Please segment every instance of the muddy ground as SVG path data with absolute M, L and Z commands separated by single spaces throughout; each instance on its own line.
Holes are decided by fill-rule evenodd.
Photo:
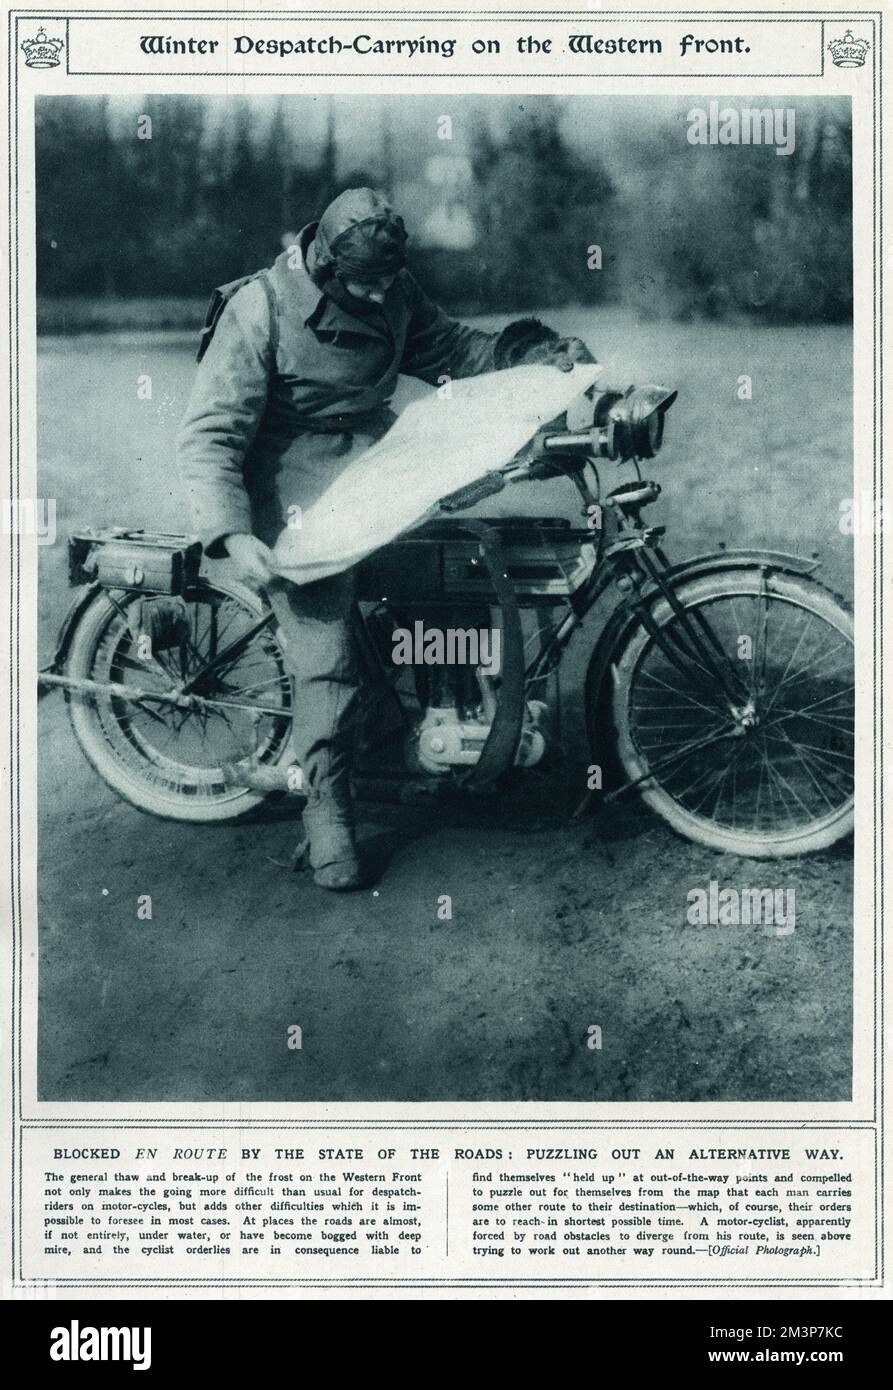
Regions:
M 579 756 L 549 782 L 532 773 L 501 799 L 442 807 L 364 805 L 360 832 L 375 883 L 351 897 L 326 895 L 285 866 L 298 829 L 287 809 L 238 827 L 188 827 L 155 820 L 118 801 L 98 780 L 75 746 L 58 692 L 42 702 L 40 742 L 40 1094 L 44 1099 L 81 1101 L 500 1100 L 706 1101 L 847 1099 L 851 1091 L 851 844 L 812 858 L 766 865 L 681 841 L 635 801 L 571 822 L 563 813 L 576 798 Z M 839 500 L 849 493 L 849 338 L 844 330 L 756 330 L 637 324 L 609 314 L 587 336 L 619 344 L 617 379 L 671 379 L 683 388 L 660 469 L 674 556 L 709 550 L 718 540 L 823 550 L 831 583 L 847 591 L 852 556 L 837 528 Z M 172 439 L 192 370 L 188 350 L 153 339 L 116 346 L 96 339 L 45 343 L 40 354 L 40 495 L 57 497 L 60 535 L 84 521 L 182 528 L 184 513 L 172 461 Z M 686 922 L 687 893 L 716 879 L 722 886 L 796 889 L 796 931 L 781 938 L 751 927 L 691 927 Z M 62 540 L 41 550 L 40 648 L 46 659 L 67 600 Z M 580 754 L 575 700 L 588 642 L 580 637 L 565 670 L 565 743 Z M 512 510 L 561 511 L 566 500 L 546 488 Z M 735 380 L 754 371 L 756 408 L 736 402 Z M 156 384 L 152 407 L 136 399 L 135 377 L 149 370 Z M 152 895 L 152 921 L 137 918 L 137 898 Z M 302 1028 L 302 1049 L 287 1047 L 289 1025 Z M 442 895 L 452 898 L 452 919 L 437 916 Z M 601 1049 L 588 1047 L 591 1026 L 601 1028 Z

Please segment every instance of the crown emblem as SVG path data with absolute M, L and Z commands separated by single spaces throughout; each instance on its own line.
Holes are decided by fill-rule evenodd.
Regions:
M 836 66 L 849 68 L 854 67 L 860 67 L 864 65 L 866 54 L 870 46 L 869 42 L 862 38 L 855 38 L 851 30 L 847 30 L 843 37 L 831 40 L 827 45 L 832 57 L 832 61 Z
M 25 55 L 25 66 L 32 68 L 46 69 L 57 66 L 60 60 L 59 55 L 64 45 L 63 40 L 56 38 L 48 38 L 42 25 L 35 38 L 29 39 L 22 42 L 21 47 Z

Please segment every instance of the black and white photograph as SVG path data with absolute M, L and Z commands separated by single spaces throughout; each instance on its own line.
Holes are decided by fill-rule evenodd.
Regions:
M 47 1102 L 848 1102 L 853 1093 L 854 548 L 870 543 L 877 521 L 872 496 L 854 495 L 852 117 L 849 97 L 698 92 L 689 95 L 458 93 L 40 95 L 34 99 L 39 592 L 38 1097 Z

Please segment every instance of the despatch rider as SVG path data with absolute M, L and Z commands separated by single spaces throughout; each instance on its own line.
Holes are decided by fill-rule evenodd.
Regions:
M 575 360 L 593 360 L 579 339 L 563 339 L 534 320 L 521 320 L 495 335 L 453 321 L 429 299 L 405 266 L 406 231 L 402 220 L 379 193 L 364 187 L 343 192 L 270 268 L 214 292 L 198 369 L 178 439 L 178 459 L 193 511 L 194 525 L 210 558 L 228 555 L 238 577 L 249 586 L 266 589 L 276 615 L 295 692 L 294 755 L 301 768 L 307 801 L 303 814 L 309 859 L 318 885 L 344 890 L 360 885 L 350 782 L 358 680 L 350 633 L 351 575 L 343 574 L 299 587 L 275 575 L 271 548 L 298 506 L 305 511 L 354 457 L 380 438 L 395 418 L 389 405 L 401 372 L 435 385 L 444 377 L 458 379 L 536 359 L 569 368 Z

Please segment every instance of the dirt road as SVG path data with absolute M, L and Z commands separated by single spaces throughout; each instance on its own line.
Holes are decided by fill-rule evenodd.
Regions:
M 43 767 L 41 858 L 41 1093 L 45 1098 L 91 1100 L 843 1100 L 850 1094 L 851 846 L 806 860 L 770 864 L 717 854 L 678 839 L 637 804 L 570 824 L 554 811 L 563 789 L 519 781 L 512 798 L 440 808 L 364 805 L 361 842 L 376 881 L 355 896 L 327 895 L 286 867 L 298 827 L 283 810 L 242 827 L 187 827 L 150 819 L 113 798 L 75 751 L 58 694 L 45 703 L 43 746 L 54 746 L 53 772 Z M 725 886 L 795 889 L 796 925 L 792 936 L 766 935 L 760 927 L 688 926 L 687 893 L 714 880 Z M 302 1029 L 302 1049 L 288 1048 L 289 1026 Z M 151 921 L 137 916 L 145 894 L 151 898 Z
M 84 762 L 69 732 L 61 695 L 53 694 L 40 708 L 40 1093 L 44 1099 L 109 1101 L 408 1100 L 562 1101 L 845 1100 L 850 1092 L 852 902 L 851 844 L 808 860 L 767 864 L 724 856 L 679 840 L 634 801 L 601 817 L 568 822 L 553 809 L 574 787 L 553 791 L 532 776 L 509 797 L 441 810 L 369 805 L 363 809 L 362 838 L 378 881 L 356 896 L 328 896 L 284 867 L 298 830 L 287 815 L 233 828 L 184 827 L 151 819 L 118 802 Z M 837 529 L 839 500 L 849 492 L 849 336 L 805 331 L 637 325 L 600 315 L 589 340 L 622 344 L 615 379 L 671 379 L 683 387 L 660 472 L 674 555 L 704 552 L 718 540 L 822 551 L 834 587 L 848 588 L 851 551 Z M 45 346 L 40 355 L 40 491 L 58 500 L 59 537 L 82 521 L 183 528 L 183 508 L 171 461 L 171 441 L 191 372 L 189 355 L 149 341 L 116 351 L 97 341 Z M 686 922 L 687 894 L 715 880 L 724 886 L 795 889 L 796 931 L 780 938 L 752 927 L 692 927 Z M 42 552 L 41 650 L 48 657 L 66 599 L 62 543 Z M 564 674 L 565 691 L 576 689 L 587 645 L 580 637 Z M 83 412 L 62 419 L 58 401 L 75 399 L 70 373 L 79 374 Z M 737 402 L 734 381 L 754 372 L 754 402 Z M 528 510 L 561 510 L 547 487 L 526 503 Z M 138 399 L 135 379 L 148 371 L 154 380 L 153 403 Z M 799 379 L 797 418 L 791 415 L 791 373 Z M 151 897 L 151 921 L 136 915 L 143 896 Z M 288 1047 L 289 1027 L 301 1028 L 301 1049 Z M 571 709 L 564 739 L 578 750 Z

